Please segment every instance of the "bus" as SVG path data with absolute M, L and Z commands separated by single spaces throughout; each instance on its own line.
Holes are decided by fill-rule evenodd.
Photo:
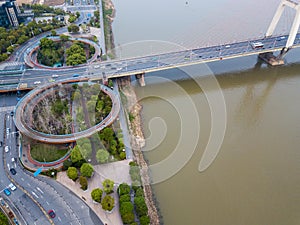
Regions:
M 252 42 L 251 45 L 253 49 L 257 49 L 265 47 L 263 46 L 265 45 L 261 42 Z

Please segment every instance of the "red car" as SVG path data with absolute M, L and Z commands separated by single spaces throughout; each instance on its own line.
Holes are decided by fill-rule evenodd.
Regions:
M 51 218 L 55 218 L 56 215 L 54 211 L 52 209 L 48 211 L 48 213 Z

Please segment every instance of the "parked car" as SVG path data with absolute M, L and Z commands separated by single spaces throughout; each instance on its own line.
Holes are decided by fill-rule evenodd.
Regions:
M 5 146 L 5 151 L 6 153 L 9 152 L 9 147 L 7 146 Z
M 10 189 L 4 189 L 5 196 L 6 195 L 8 196 L 12 193 L 8 190 Z
M 55 218 L 56 214 L 55 215 L 54 209 L 53 211 L 52 209 L 48 211 L 48 213 L 51 218 Z
M 11 168 L 10 171 L 12 174 L 13 175 L 15 175 L 17 173 L 15 169 L 13 168 Z

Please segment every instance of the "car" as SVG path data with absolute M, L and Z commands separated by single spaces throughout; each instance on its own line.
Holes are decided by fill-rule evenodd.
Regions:
M 15 162 L 15 158 L 11 158 L 11 162 Z
M 74 74 L 73 77 L 79 77 L 81 75 L 77 74 Z
M 56 78 L 60 76 L 56 74 L 54 74 L 53 73 L 52 78 Z
M 15 185 L 12 183 L 10 183 L 8 187 L 13 191 L 15 191 L 17 189 Z
M 0 147 L 4 146 L 3 145 L 3 142 L 1 140 L 0 142 Z
M 37 84 L 41 84 L 41 81 L 35 81 L 34 84 L 37 85 Z
M 4 189 L 5 196 L 6 195 L 8 196 L 12 193 L 8 190 L 10 189 Z
M 15 175 L 17 173 L 15 169 L 13 168 L 11 168 L 10 171 L 12 174 L 13 175 Z
M 94 68 L 96 69 L 100 67 L 100 65 L 95 65 Z
M 10 114 L 12 117 L 14 114 L 14 112 L 12 110 Z
M 19 223 L 17 219 L 15 218 L 12 220 L 14 221 L 15 225 L 19 225 Z
M 251 45 L 253 49 L 259 49 L 264 47 L 264 44 L 261 42 L 252 42 Z
M 230 48 L 231 46 L 230 45 L 226 45 L 225 48 Z
M 7 128 L 6 131 L 6 135 L 8 136 L 10 132 L 10 128 Z
M 5 146 L 5 151 L 6 153 L 9 152 L 9 146 Z
M 48 211 L 48 215 L 52 218 L 55 218 L 56 214 L 55 215 L 54 209 L 53 211 L 52 209 Z

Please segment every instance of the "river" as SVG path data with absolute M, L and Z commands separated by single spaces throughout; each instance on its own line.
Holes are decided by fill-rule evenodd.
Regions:
M 253 56 L 190 67 L 171 70 L 146 75 L 147 87 L 140 87 L 133 81 L 138 96 L 143 107 L 142 114 L 146 139 L 145 155 L 150 164 L 154 191 L 164 223 L 168 225 L 238 225 L 281 224 L 300 225 L 300 118 L 300 50 L 295 49 L 288 53 L 285 66 L 271 68 L 263 64 L 257 63 L 257 58 Z M 229 42 L 233 40 L 248 39 L 259 36 L 266 30 L 279 1 L 271 0 L 238 2 L 231 0 L 219 0 L 206 2 L 170 0 L 160 1 L 131 0 L 127 1 L 115 0 L 116 18 L 113 24 L 115 43 L 124 46 L 128 43 L 152 39 L 166 44 L 167 48 L 178 45 L 184 48 Z M 208 168 L 200 172 L 199 163 L 204 157 L 209 142 L 221 143 L 220 148 L 208 149 L 218 153 Z M 146 41 L 143 54 L 153 53 L 155 48 Z M 127 52 L 121 47 L 121 57 L 143 53 Z M 224 130 L 218 130 L 220 134 L 212 128 L 225 125 Z M 284 13 L 289 20 L 292 14 L 288 11 Z M 286 21 L 281 21 L 282 28 Z M 221 132 L 224 131 L 224 140 Z

